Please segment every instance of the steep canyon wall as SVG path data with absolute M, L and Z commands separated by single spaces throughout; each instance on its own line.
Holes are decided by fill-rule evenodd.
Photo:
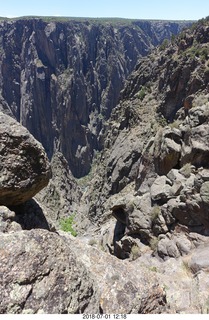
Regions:
M 109 117 L 112 110 L 117 104 L 120 92 L 126 79 L 135 67 L 139 57 L 147 55 L 151 48 L 160 43 L 166 38 L 170 38 L 172 34 L 177 34 L 184 27 L 186 23 L 151 21 L 116 21 L 111 22 L 100 20 L 85 21 L 71 20 L 62 22 L 44 19 L 33 18 L 29 19 L 8 20 L 0 22 L 0 43 L 1 47 L 0 64 L 0 99 L 3 111 L 13 116 L 33 134 L 43 145 L 50 159 L 55 151 L 60 151 L 65 157 L 74 176 L 79 177 L 83 176 L 89 172 L 94 152 L 101 148 L 100 133 L 104 123 Z

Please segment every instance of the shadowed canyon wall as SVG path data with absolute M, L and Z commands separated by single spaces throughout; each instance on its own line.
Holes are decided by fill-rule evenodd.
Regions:
M 0 63 L 0 99 L 3 111 L 13 116 L 33 134 L 43 145 L 50 159 L 55 151 L 60 151 L 67 160 L 74 177 L 81 177 L 89 172 L 94 154 L 94 150 L 99 150 L 101 146 L 100 133 L 104 123 L 109 117 L 112 110 L 117 104 L 120 92 L 126 79 L 135 67 L 139 57 L 147 55 L 151 48 L 160 43 L 166 38 L 170 38 L 172 34 L 177 34 L 186 23 L 137 21 L 129 22 L 124 21 L 111 23 L 107 21 L 93 20 L 85 21 L 71 20 L 63 22 L 55 21 L 49 21 L 35 18 L 3 21 L 0 24 L 0 44 L 1 48 Z

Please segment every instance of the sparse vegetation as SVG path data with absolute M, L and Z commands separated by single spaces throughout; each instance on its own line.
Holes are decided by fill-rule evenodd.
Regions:
M 142 86 L 140 90 L 137 94 L 137 98 L 141 100 L 141 101 L 145 98 L 146 94 L 146 90 L 144 86 Z
M 180 124 L 181 124 L 181 121 L 177 120 L 176 121 L 169 123 L 169 125 L 168 126 L 172 129 L 178 129 Z
M 156 266 L 152 266 L 148 269 L 153 272 L 158 272 L 158 270 Z
M 209 100 L 209 96 L 204 94 L 202 94 L 197 96 L 196 96 L 193 102 L 194 107 L 198 106 L 202 106 L 203 105 L 208 104 Z
M 171 39 L 171 43 L 174 44 L 176 39 L 176 35 L 172 34 Z
M 192 274 L 193 276 L 193 273 L 188 264 L 188 261 L 184 260 L 183 259 L 182 266 L 183 270 L 187 273 L 186 274 L 191 276 Z
M 151 214 L 151 218 L 153 222 L 157 217 L 158 217 L 161 212 L 161 207 L 159 206 L 154 206 L 152 209 Z
M 88 174 L 80 178 L 76 179 L 77 183 L 84 191 L 87 186 L 88 186 L 91 181 L 95 176 L 95 175 L 99 161 L 100 161 L 100 152 L 95 150 L 94 152 L 94 156 L 92 162 L 91 168 Z
M 160 46 L 159 49 L 161 51 L 165 50 L 167 48 L 169 41 L 168 39 L 164 39 L 164 40 Z
M 180 169 L 180 173 L 186 177 L 187 178 L 189 178 L 192 172 L 191 165 L 191 163 L 187 163 Z
M 89 239 L 88 244 L 91 246 L 93 246 L 97 244 L 97 242 L 94 238 L 90 238 L 92 239 Z
M 202 45 L 197 43 L 195 43 L 195 44 L 188 48 L 183 52 L 183 55 L 189 57 L 193 59 L 196 57 L 201 59 L 203 61 L 207 61 L 209 58 L 209 49 L 206 47 L 202 47 Z
M 64 218 L 60 220 L 60 226 L 62 231 L 69 232 L 75 237 L 77 236 L 77 232 L 75 231 L 73 227 L 74 221 L 74 215 L 69 216 L 71 217 Z
M 157 117 L 157 121 L 161 127 L 164 127 L 168 125 L 168 123 L 164 116 L 162 115 Z
M 112 281 L 114 282 L 119 280 L 120 278 L 118 274 L 114 274 L 111 278 Z
M 156 251 L 157 249 L 158 243 L 159 241 L 157 237 L 152 237 L 154 238 L 151 238 L 149 243 L 150 247 L 153 251 Z
M 136 260 L 137 258 L 141 256 L 140 248 L 136 245 L 133 245 L 131 249 L 131 258 L 132 260 Z

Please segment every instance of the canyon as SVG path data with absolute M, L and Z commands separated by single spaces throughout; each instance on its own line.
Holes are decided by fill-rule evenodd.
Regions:
M 1 133 L 0 234 L 1 270 L 3 275 L 0 286 L 3 297 L 0 306 L 0 313 L 188 313 L 209 313 L 207 286 L 209 262 L 207 257 L 209 226 L 208 214 L 209 204 L 208 130 L 209 116 L 208 70 L 209 64 L 209 28 L 208 17 L 193 24 L 189 22 L 109 20 L 91 19 L 60 19 L 34 17 L 9 20 L 2 19 L 0 23 L 1 56 L 0 61 L 0 117 Z M 71 216 L 71 231 L 65 229 Z
M 42 143 L 50 159 L 56 151 L 60 151 L 65 157 L 74 176 L 78 178 L 84 176 L 89 172 L 95 151 L 102 149 L 100 133 L 106 120 L 110 117 L 111 112 L 117 104 L 120 92 L 124 85 L 125 80 L 135 67 L 139 57 L 147 55 L 151 48 L 161 43 L 165 39 L 177 34 L 187 23 L 138 21 L 132 22 L 126 22 L 126 20 L 111 22 L 99 20 L 91 21 L 70 21 L 63 22 L 37 19 L 19 19 L 15 21 L 1 21 L 0 29 L 1 56 L 0 60 L 1 72 L 1 104 L 8 114 L 12 115 L 33 134 L 36 139 Z

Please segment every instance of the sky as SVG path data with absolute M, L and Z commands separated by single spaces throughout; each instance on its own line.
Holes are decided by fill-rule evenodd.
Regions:
M 207 16 L 209 16 L 209 0 L 129 0 L 0 0 L 0 17 L 15 17 L 32 15 L 43 16 L 95 17 L 114 17 L 138 19 L 152 19 L 175 20 L 197 20 Z

